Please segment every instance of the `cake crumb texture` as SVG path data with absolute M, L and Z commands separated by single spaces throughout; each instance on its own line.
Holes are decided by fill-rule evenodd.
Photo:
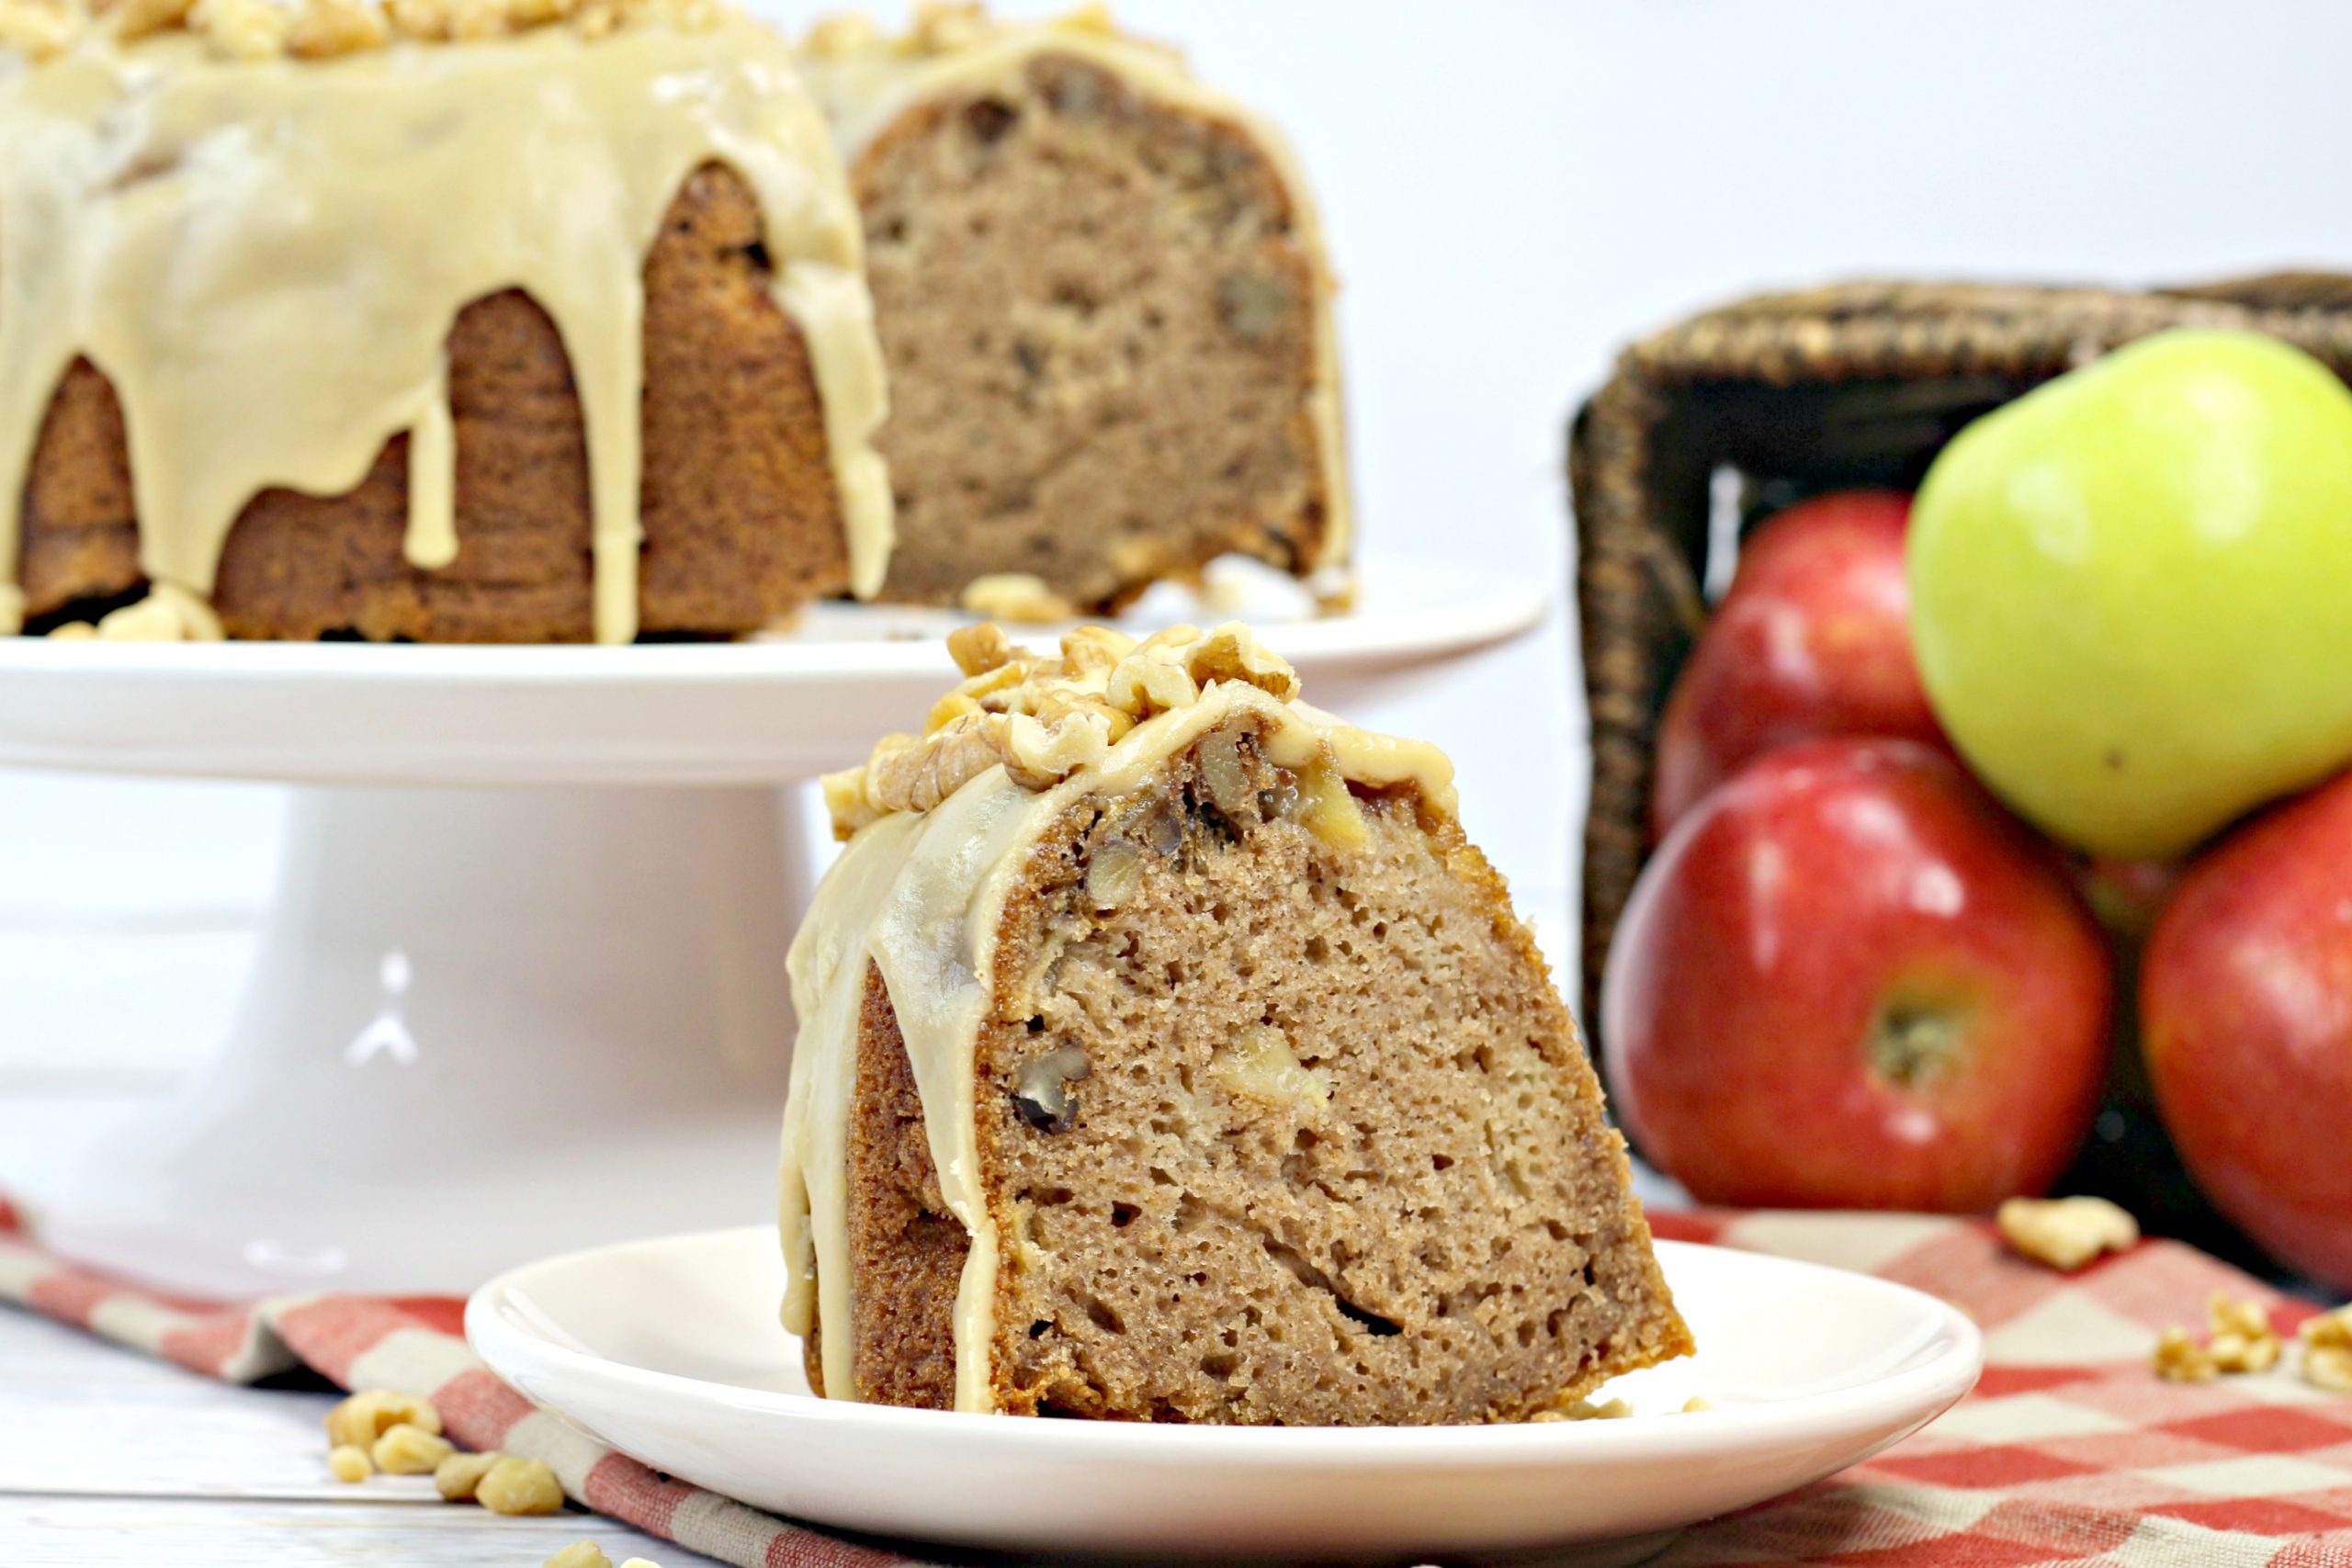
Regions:
M 1268 151 L 1238 122 L 1159 102 L 1095 58 L 1046 47 L 1025 61 L 1013 84 L 946 87 L 916 102 L 857 155 L 851 170 L 865 224 L 869 275 L 894 405 L 878 443 L 890 465 L 900 540 L 884 597 L 950 605 L 984 576 L 1026 576 L 1061 602 L 1086 611 L 1116 608 L 1159 578 L 1193 579 L 1211 558 L 1234 551 L 1301 573 L 1318 565 L 1342 479 L 1309 411 L 1318 386 L 1317 316 L 1325 287 L 1318 253 Z

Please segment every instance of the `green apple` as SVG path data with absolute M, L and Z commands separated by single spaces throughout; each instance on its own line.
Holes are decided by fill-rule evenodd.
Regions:
M 2145 339 L 2059 378 L 1966 427 L 1935 461 L 1917 499 L 1907 547 L 1917 661 L 1935 714 L 1978 775 L 2023 815 L 2056 837 L 2098 854 L 2140 859 L 2176 855 L 2259 803 L 2320 780 L 2352 760 L 2352 392 L 2316 360 L 2276 340 L 2248 333 L 2187 329 Z

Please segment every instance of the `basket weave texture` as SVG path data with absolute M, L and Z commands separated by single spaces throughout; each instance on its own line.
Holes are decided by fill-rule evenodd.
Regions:
M 2259 330 L 2297 344 L 2352 381 L 2352 276 L 2299 271 L 2201 286 L 2145 290 L 1866 281 L 1752 298 L 1701 315 L 1633 344 L 1573 423 L 1567 464 L 1577 529 L 1577 586 L 1591 734 L 1591 789 L 1584 835 L 1581 924 L 1582 1018 L 1596 1030 L 1600 976 L 1611 937 L 1646 852 L 1652 746 L 1669 686 L 1706 618 L 1709 539 L 1724 536 L 1717 510 L 1735 504 L 1743 527 L 1813 492 L 1860 485 L 1914 488 L 1938 450 L 1971 419 L 2132 339 L 2176 326 L 2219 326 Z

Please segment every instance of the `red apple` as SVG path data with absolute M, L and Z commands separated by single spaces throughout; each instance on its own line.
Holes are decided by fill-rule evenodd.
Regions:
M 1978 1211 L 2013 1194 L 2042 1192 L 2065 1167 L 2089 1125 L 2107 1059 L 2110 972 L 2103 941 L 2051 856 L 1944 755 L 1912 741 L 1832 739 L 1779 750 L 1753 763 L 1689 812 L 1646 866 L 1618 930 L 1603 978 L 1602 1033 L 1614 1102 L 1644 1154 L 1705 1203 Z
M 2160 918 L 2143 958 L 2141 990 L 2143 1042 L 2162 1116 L 2191 1174 L 2217 1207 L 2278 1258 L 2340 1288 L 2352 1289 L 2352 775 L 2345 775 L 2250 822 L 2193 864 Z
M 1653 837 L 1660 840 L 1685 810 L 1749 761 L 1776 747 L 1831 736 L 1888 736 L 1946 745 L 1921 685 L 1910 648 L 1905 543 L 1911 497 L 1897 491 L 1853 491 L 1818 496 L 1775 515 L 1747 536 L 1732 586 L 1710 621 L 1676 682 L 1661 720 L 1651 806 Z

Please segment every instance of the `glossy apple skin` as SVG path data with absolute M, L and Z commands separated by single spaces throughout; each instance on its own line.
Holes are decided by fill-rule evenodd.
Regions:
M 1651 805 L 1652 839 L 1659 840 L 1686 810 L 1750 760 L 1782 745 L 1834 736 L 1887 736 L 1945 745 L 1919 678 L 1911 650 L 1905 542 L 1911 503 L 1906 492 L 1854 490 L 1812 498 L 1771 517 L 1747 536 L 1734 581 L 1678 677 L 1660 721 Z
M 2107 1059 L 2110 972 L 2103 941 L 2046 848 L 2030 839 L 1947 758 L 1915 742 L 1841 739 L 1805 743 L 1763 756 L 1692 809 L 1649 862 L 1620 925 L 1603 977 L 1602 1037 L 1614 1103 L 1643 1153 L 1704 1203 L 1979 1211 L 2014 1194 L 2043 1191 L 2065 1167 L 2090 1122 Z M 1941 1066 L 1905 1082 L 1873 1048 L 1883 1021 L 1905 1014 L 1950 1031 Z
M 1918 495 L 1909 539 L 1914 644 L 1937 716 L 1977 776 L 2024 816 L 2060 839 L 2103 856 L 2152 860 L 2183 852 L 2250 808 L 2327 777 L 2352 757 L 2352 392 L 2302 352 L 2256 333 L 2188 330 L 2153 336 L 2060 378 L 1970 424 L 1936 459 Z
M 2143 962 L 2140 998 L 2143 1047 L 2164 1121 L 2193 1177 L 2216 1206 L 2277 1257 L 2342 1289 L 2352 1289 L 2352 777 L 2346 775 L 2252 821 L 2194 864 L 2160 918 Z

